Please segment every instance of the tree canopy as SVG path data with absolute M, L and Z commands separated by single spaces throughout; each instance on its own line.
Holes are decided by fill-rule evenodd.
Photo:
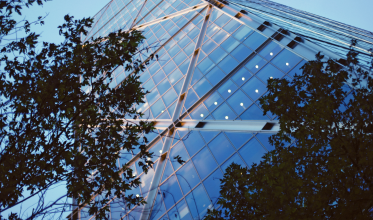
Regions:
M 370 68 L 362 68 L 357 57 L 358 53 L 353 49 L 357 42 L 353 41 L 346 59 L 335 60 L 326 58 L 320 53 L 316 55 L 316 60 L 307 62 L 301 69 L 301 74 L 295 75 L 294 80 L 290 81 L 286 79 L 269 79 L 268 84 L 268 93 L 260 101 L 265 113 L 270 112 L 277 115 L 280 125 L 280 131 L 268 140 L 275 146 L 275 150 L 268 152 L 259 164 L 254 164 L 249 168 L 233 164 L 228 168 L 221 182 L 221 197 L 218 203 L 221 209 L 212 211 L 206 219 L 372 219 L 373 215 L 373 141 L 373 92 L 372 63 L 369 64 Z
M 140 118 L 142 114 L 136 110 L 136 105 L 140 105 L 146 92 L 142 89 L 138 74 L 144 68 L 142 61 L 134 59 L 144 38 L 140 32 L 135 30 L 127 31 L 119 30 L 106 36 L 92 39 L 88 42 L 81 42 L 81 34 L 86 35 L 93 22 L 91 18 L 76 20 L 71 16 L 65 15 L 65 23 L 59 26 L 59 33 L 65 40 L 59 44 L 39 42 L 37 34 L 31 31 L 34 24 L 44 24 L 42 16 L 35 22 L 23 21 L 17 22 L 13 17 L 15 13 L 21 15 L 22 8 L 31 6 L 36 3 L 42 6 L 43 0 L 12 0 L 0 2 L 0 38 L 1 42 L 0 55 L 1 68 L 0 85 L 0 202 L 0 218 L 19 219 L 19 213 L 13 213 L 9 216 L 1 216 L 7 211 L 33 197 L 43 196 L 47 190 L 58 183 L 65 182 L 67 186 L 67 195 L 47 204 L 40 200 L 26 219 L 45 217 L 54 213 L 68 215 L 63 211 L 71 211 L 71 205 L 64 202 L 67 197 L 73 198 L 80 206 L 89 202 L 94 194 L 102 194 L 102 200 L 93 200 L 90 204 L 89 214 L 97 213 L 97 219 L 105 218 L 106 207 L 98 211 L 114 196 L 123 197 L 125 191 L 138 186 L 139 180 L 135 178 L 129 166 L 125 163 L 119 170 L 117 162 L 119 151 L 131 152 L 135 148 L 140 148 L 140 158 L 148 158 L 152 156 L 146 149 L 146 134 L 152 131 L 154 124 L 144 121 L 133 123 L 130 119 Z M 112 86 L 113 70 L 119 66 L 123 66 L 128 76 L 119 86 Z M 134 204 L 141 202 L 142 198 L 126 194 L 126 202 Z M 142 167 L 145 173 L 153 161 L 146 159 Z M 6 41 L 17 33 L 25 37 Z

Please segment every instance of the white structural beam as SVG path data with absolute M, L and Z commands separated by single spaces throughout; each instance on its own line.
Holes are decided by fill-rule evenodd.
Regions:
M 158 189 L 166 162 L 165 158 L 169 150 L 172 143 L 172 139 L 171 137 L 175 129 L 171 128 L 168 132 L 168 135 L 162 149 L 162 152 L 165 152 L 159 161 L 151 184 L 149 193 L 141 216 L 141 220 L 147 220 L 151 217 L 151 212 L 147 210 L 152 210 L 153 204 L 156 198 Z M 212 9 L 212 5 L 209 5 L 208 9 L 205 16 L 197 42 L 195 47 L 195 51 L 193 55 L 182 87 L 178 101 L 176 105 L 172 119 L 175 122 L 179 118 L 183 104 L 184 98 L 189 85 L 193 75 L 195 66 L 198 56 L 199 49 L 202 45 L 203 39 L 207 29 L 209 19 Z

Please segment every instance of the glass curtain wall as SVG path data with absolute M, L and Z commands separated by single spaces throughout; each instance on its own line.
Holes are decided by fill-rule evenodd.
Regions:
M 206 214 L 208 209 L 220 208 L 216 203 L 219 196 L 220 181 L 226 168 L 233 162 L 248 167 L 260 161 L 262 156 L 273 148 L 268 142 L 268 138 L 277 131 L 249 130 L 236 129 L 235 125 L 239 123 L 249 124 L 260 122 L 270 122 L 277 123 L 276 116 L 270 113 L 264 114 L 258 101 L 267 91 L 267 80 L 273 78 L 286 78 L 291 80 L 296 73 L 300 73 L 299 69 L 307 60 L 308 54 L 314 55 L 313 50 L 299 42 L 289 46 L 296 36 L 292 34 L 284 34 L 283 29 L 276 25 L 269 25 L 263 20 L 280 15 L 262 10 L 261 13 L 246 14 L 239 10 L 240 2 L 230 5 L 202 0 L 113 0 L 94 16 L 95 22 L 84 40 L 88 40 L 92 37 L 104 36 L 113 31 L 119 30 L 128 31 L 132 28 L 142 30 L 146 38 L 140 47 L 135 59 L 147 60 L 151 54 L 158 54 L 158 59 L 150 62 L 139 76 L 143 88 L 150 92 L 144 97 L 145 102 L 136 108 L 145 114 L 141 120 L 162 122 L 164 126 L 147 135 L 147 139 L 151 141 L 147 149 L 154 154 L 154 167 L 144 174 L 136 159 L 137 150 L 129 152 L 121 151 L 118 166 L 129 163 L 134 173 L 142 182 L 139 187 L 131 189 L 128 193 L 144 198 L 148 204 L 146 209 L 144 206 L 128 207 L 123 199 L 112 197 L 108 205 L 110 209 L 109 215 L 112 220 L 121 219 L 202 219 Z M 127 72 L 120 66 L 114 70 L 114 76 L 109 85 L 113 88 L 117 86 L 132 72 Z M 220 122 L 229 126 L 205 129 L 201 126 L 183 126 L 183 124 L 198 123 Z M 241 8 L 255 10 L 261 7 L 271 10 L 257 0 L 251 4 L 245 3 Z M 81 213 L 81 219 L 95 219 L 83 209 Z M 185 161 L 182 165 L 175 160 L 174 156 L 179 156 Z M 90 88 L 81 88 L 88 92 Z

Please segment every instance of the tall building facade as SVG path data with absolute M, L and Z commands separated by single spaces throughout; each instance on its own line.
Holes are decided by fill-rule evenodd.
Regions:
M 114 198 L 110 203 L 110 219 L 203 219 L 208 209 L 219 208 L 216 202 L 219 196 L 220 181 L 226 168 L 233 162 L 246 166 L 259 162 L 264 154 L 274 148 L 268 142 L 268 137 L 277 132 L 279 128 L 275 115 L 269 113 L 264 116 L 258 100 L 266 93 L 267 79 L 272 78 L 286 78 L 291 80 L 295 73 L 300 73 L 299 68 L 308 60 L 314 60 L 315 54 L 320 51 L 329 58 L 341 59 L 347 52 L 352 38 L 358 40 L 357 50 L 362 60 L 369 60 L 369 48 L 373 48 L 373 33 L 266 0 L 234 0 L 230 1 L 198 0 L 111 0 L 95 17 L 95 23 L 84 40 L 88 40 L 93 37 L 104 36 L 113 31 L 135 29 L 142 30 L 146 39 L 140 48 L 147 49 L 140 52 L 136 58 L 146 61 L 150 54 L 158 54 L 158 60 L 152 60 L 140 77 L 144 88 L 150 92 L 138 109 L 144 113 L 143 120 L 155 121 L 156 132 L 149 134 L 149 151 L 154 152 L 155 165 L 146 175 L 138 165 L 137 152 L 124 152 L 117 164 L 129 163 L 142 183 L 140 187 L 133 189 L 129 192 L 146 199 L 147 205 L 128 208 L 122 199 Z M 114 78 L 109 86 L 116 87 L 131 73 L 125 71 L 121 66 L 114 71 Z M 81 219 L 95 219 L 82 209 Z M 186 162 L 182 165 L 173 159 L 177 154 Z

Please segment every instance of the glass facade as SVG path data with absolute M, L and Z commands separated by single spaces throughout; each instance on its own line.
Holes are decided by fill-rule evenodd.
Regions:
M 145 60 L 152 54 L 157 54 L 159 59 L 150 62 L 140 76 L 143 88 L 150 92 L 144 97 L 145 102 L 136 108 L 145 114 L 141 120 L 148 120 L 157 122 L 155 131 L 146 137 L 151 141 L 147 149 L 154 154 L 154 167 L 144 174 L 135 156 L 139 152 L 120 152 L 121 156 L 117 165 L 130 164 L 134 175 L 141 179 L 141 185 L 126 192 L 145 199 L 148 204 L 134 207 L 126 207 L 126 201 L 115 197 L 107 204 L 110 208 L 108 215 L 112 220 L 121 219 L 202 219 L 206 214 L 208 209 L 219 208 L 217 201 L 219 196 L 220 182 L 225 170 L 232 162 L 248 167 L 260 161 L 265 153 L 274 149 L 268 142 L 268 137 L 277 132 L 279 127 L 275 126 L 270 130 L 263 129 L 266 123 L 278 124 L 276 116 L 270 113 L 264 115 L 258 100 L 267 92 L 267 80 L 273 78 L 286 78 L 291 80 L 303 64 L 321 50 L 329 57 L 336 58 L 344 51 L 343 47 L 353 37 L 362 39 L 361 47 L 367 49 L 369 45 L 373 45 L 373 36 L 366 31 L 310 14 L 265 0 L 240 1 L 236 0 L 227 5 L 218 2 L 201 0 L 111 0 L 95 17 L 95 23 L 84 40 L 88 40 L 92 37 L 104 36 L 113 31 L 120 29 L 125 31 L 131 28 L 142 30 L 146 39 L 140 47 L 140 51 L 136 58 Z M 127 72 L 121 66 L 114 70 L 114 78 L 110 83 L 111 88 L 117 86 L 132 72 Z M 95 219 L 83 209 L 81 213 L 81 219 Z M 181 164 L 176 161 L 175 156 L 180 156 L 185 163 Z M 81 88 L 88 92 L 90 88 Z

